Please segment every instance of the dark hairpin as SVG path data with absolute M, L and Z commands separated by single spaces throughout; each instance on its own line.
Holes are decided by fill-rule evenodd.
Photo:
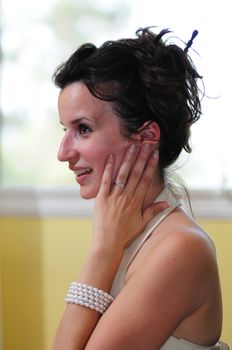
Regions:
M 188 41 L 184 50 L 184 51 L 186 54 L 188 50 L 192 45 L 193 41 L 198 34 L 198 30 L 194 30 L 192 34 L 191 39 Z

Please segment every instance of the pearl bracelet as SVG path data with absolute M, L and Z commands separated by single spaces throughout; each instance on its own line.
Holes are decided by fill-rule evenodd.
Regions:
M 65 302 L 69 304 L 75 304 L 87 307 L 92 309 L 102 314 L 104 313 L 113 301 L 114 297 L 108 293 L 94 287 L 88 285 L 75 282 L 72 282 L 68 290 L 68 292 L 65 299 Z

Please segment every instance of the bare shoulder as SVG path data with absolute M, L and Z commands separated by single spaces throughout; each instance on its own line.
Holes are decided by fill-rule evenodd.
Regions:
M 178 293 L 180 293 L 180 285 L 182 289 L 181 293 L 184 293 L 186 296 L 193 295 L 197 307 L 206 301 L 213 289 L 217 289 L 219 285 L 219 281 L 217 264 L 214 244 L 207 234 L 198 224 L 182 212 L 176 212 L 162 225 L 158 229 L 146 243 L 137 256 L 128 271 L 128 281 L 131 277 L 136 279 L 139 274 L 153 276 L 150 280 L 150 284 L 165 286 L 170 286 L 173 280 L 178 289 Z
M 216 257 L 215 246 L 207 233 L 193 220 L 184 213 L 182 212 L 173 213 L 173 214 L 169 221 L 160 228 L 160 237 L 161 237 L 151 250 L 150 258 L 150 262 L 154 259 L 156 263 L 158 259 L 162 264 L 166 261 L 178 263 L 185 266 L 186 269 L 191 269 L 192 272 L 204 273 L 208 272 L 210 268 L 215 269 Z M 172 264 L 173 269 L 176 266 Z
M 194 271 L 199 273 L 201 270 L 203 274 L 216 260 L 215 257 L 215 249 L 211 242 L 205 234 L 201 230 L 193 228 L 174 228 L 171 234 L 169 234 L 156 245 L 149 255 L 147 262 L 151 264 L 153 260 L 155 264 L 172 264 L 168 266 L 173 269 L 183 266 L 182 270 L 183 269 Z
M 201 258 L 205 260 L 207 258 L 211 260 L 212 258 L 215 259 L 215 248 L 213 243 L 207 234 L 198 226 L 192 225 L 187 226 L 173 227 L 164 237 L 159 243 L 156 247 L 157 253 L 160 251 L 163 254 L 167 255 L 176 256 L 180 259 L 183 258 L 187 260 L 191 260 L 195 258 Z
M 211 268 L 216 262 L 216 257 L 215 246 L 207 233 L 193 220 L 181 210 L 178 210 L 171 214 L 170 214 L 168 218 L 155 229 L 151 237 L 147 241 L 142 248 L 131 266 L 131 270 L 136 270 L 140 266 L 145 267 L 153 262 L 157 267 L 157 264 L 170 263 L 170 268 L 176 268 L 171 262 L 183 264 L 187 267 L 193 269 L 199 269 L 203 271 L 207 268 L 208 263 Z

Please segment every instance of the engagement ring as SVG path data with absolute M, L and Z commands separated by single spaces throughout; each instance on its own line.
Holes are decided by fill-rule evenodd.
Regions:
M 126 184 L 123 182 L 115 182 L 114 185 L 120 188 L 124 188 Z

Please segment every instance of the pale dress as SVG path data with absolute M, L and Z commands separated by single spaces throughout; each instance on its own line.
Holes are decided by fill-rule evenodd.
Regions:
M 169 188 L 165 187 L 164 189 L 157 198 L 156 201 L 168 201 L 169 207 L 159 214 L 152 219 L 145 229 L 137 238 L 126 250 L 116 275 L 112 286 L 111 293 L 115 298 L 126 284 L 126 276 L 127 270 L 130 264 L 144 243 L 150 236 L 156 227 L 177 207 L 181 205 L 181 201 Z M 229 346 L 221 341 L 213 346 L 201 346 L 187 341 L 182 339 L 178 339 L 172 336 L 164 343 L 160 350 L 198 350 L 202 349 L 207 350 L 228 350 Z

